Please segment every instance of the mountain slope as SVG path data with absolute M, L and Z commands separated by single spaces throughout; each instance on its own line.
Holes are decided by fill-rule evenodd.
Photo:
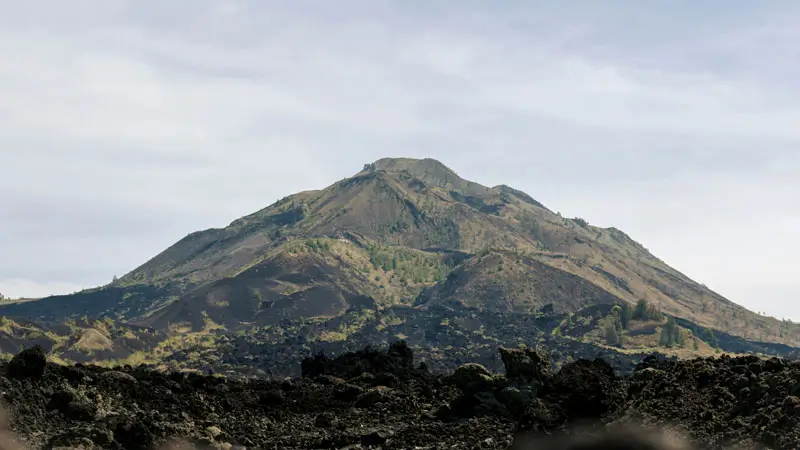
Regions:
M 487 187 L 464 179 L 438 161 L 429 159 L 385 158 L 364 166 L 363 170 L 324 189 L 293 194 L 253 214 L 237 219 L 225 228 L 194 232 L 117 281 L 114 285 L 74 295 L 0 307 L 0 314 L 30 318 L 79 316 L 106 317 L 164 330 L 187 326 L 193 330 L 227 330 L 271 326 L 287 321 L 335 318 L 353 310 L 381 311 L 396 304 L 428 309 L 432 305 L 456 305 L 490 311 L 535 314 L 543 308 L 565 315 L 599 304 L 648 302 L 673 317 L 749 339 L 793 345 L 800 345 L 800 330 L 796 325 L 757 315 L 726 299 L 670 267 L 620 230 L 596 227 L 583 220 L 563 218 L 529 196 L 507 186 Z
M 482 252 L 451 272 L 446 281 L 437 284 L 425 290 L 417 297 L 415 305 L 428 305 L 439 302 L 456 302 L 467 307 L 478 308 L 486 308 L 500 312 L 523 312 L 534 313 L 546 307 L 559 314 L 574 312 L 596 304 L 614 304 L 620 301 L 618 297 L 571 273 L 554 268 L 535 259 L 506 251 Z

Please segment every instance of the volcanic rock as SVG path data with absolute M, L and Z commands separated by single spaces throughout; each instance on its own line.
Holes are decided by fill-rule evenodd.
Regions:
M 12 358 L 7 367 L 7 373 L 9 377 L 19 379 L 38 379 L 43 376 L 46 366 L 46 356 L 44 351 L 41 346 L 37 345 L 23 350 Z

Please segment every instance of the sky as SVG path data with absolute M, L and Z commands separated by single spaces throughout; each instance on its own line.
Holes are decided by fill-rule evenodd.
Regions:
M 793 1 L 741 0 L 734 8 L 728 0 L 494 1 L 270 0 L 0 0 L 0 293 L 14 297 L 65 293 L 106 283 L 141 264 L 192 231 L 224 226 L 293 192 L 321 188 L 358 172 L 364 164 L 388 156 L 437 158 L 465 178 L 487 185 L 509 184 L 567 216 L 579 216 L 596 225 L 619 227 L 675 268 L 749 309 L 800 321 L 800 240 L 800 45 L 800 4 Z

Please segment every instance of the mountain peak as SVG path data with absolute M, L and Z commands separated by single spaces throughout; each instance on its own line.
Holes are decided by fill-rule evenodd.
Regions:
M 444 188 L 470 192 L 483 192 L 488 191 L 487 187 L 463 179 L 454 171 L 436 159 L 428 158 L 419 159 L 403 157 L 395 158 L 382 158 L 372 163 L 366 164 L 361 173 L 369 172 L 382 171 L 392 173 L 405 173 L 424 182 L 428 185 L 433 185 Z
M 395 171 L 411 171 L 423 169 L 444 170 L 442 171 L 454 172 L 438 160 L 430 158 L 420 158 L 422 159 L 403 157 L 385 157 L 377 160 L 371 164 L 376 170 Z
M 414 158 L 400 157 L 394 158 L 389 157 L 379 159 L 374 162 L 364 166 L 364 171 L 407 172 L 413 176 L 418 177 L 428 177 L 433 176 L 438 177 L 446 177 L 460 179 L 460 177 L 451 169 L 439 161 L 431 158 L 416 159 Z
M 202 355 L 227 354 L 232 337 L 244 345 L 263 345 L 264 327 L 270 327 L 269 336 L 284 337 L 274 345 L 289 345 L 288 354 L 305 351 L 308 345 L 329 348 L 404 334 L 431 359 L 461 360 L 466 353 L 441 352 L 453 344 L 471 352 L 484 347 L 488 339 L 506 347 L 518 345 L 521 338 L 534 343 L 548 336 L 571 346 L 579 338 L 581 348 L 598 343 L 632 349 L 692 344 L 679 352 L 710 352 L 720 343 L 725 351 L 791 355 L 800 343 L 800 326 L 755 314 L 700 285 L 664 263 L 622 231 L 589 226 L 553 213 L 524 193 L 502 184 L 491 188 L 465 180 L 436 159 L 383 158 L 366 165 L 360 173 L 325 188 L 291 195 L 222 229 L 192 233 L 112 284 L 70 295 L 0 306 L 0 317 L 56 322 L 87 316 L 83 322 L 122 337 L 126 329 L 94 324 L 94 318 L 124 320 L 138 326 L 153 327 L 132 343 L 112 339 L 115 349 L 90 354 L 80 345 L 59 348 L 60 337 L 46 337 L 56 355 L 90 361 L 135 357 L 176 360 L 160 351 L 163 340 L 190 331 L 203 333 L 202 349 L 189 342 L 170 351 Z M 4 328 L 0 351 L 29 343 L 29 328 Z M 230 363 L 256 367 L 272 366 L 234 355 Z M 642 314 L 620 315 L 614 304 Z M 85 345 L 86 339 L 98 336 L 83 333 L 75 337 Z M 622 319 L 642 322 L 629 330 Z M 281 352 L 265 347 L 269 360 Z M 457 341 L 440 341 L 440 336 L 457 336 Z M 469 321 L 449 320 L 469 313 Z M 201 367 L 211 361 L 190 358 Z M 254 341 L 238 340 L 251 335 Z

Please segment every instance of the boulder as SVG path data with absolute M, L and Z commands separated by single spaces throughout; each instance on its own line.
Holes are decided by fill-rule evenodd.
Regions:
M 393 395 L 393 389 L 382 386 L 379 386 L 368 390 L 359 396 L 354 403 L 355 408 L 367 408 L 386 401 Z
M 533 391 L 530 389 L 520 388 L 509 386 L 501 390 L 497 395 L 499 401 L 508 408 L 511 413 L 516 416 L 520 415 L 524 412 L 526 407 L 532 402 L 534 398 Z
M 40 379 L 44 374 L 46 366 L 46 354 L 41 346 L 37 345 L 23 350 L 12 358 L 7 367 L 9 377 L 19 379 Z
M 472 394 L 486 390 L 491 389 L 494 381 L 492 373 L 482 365 L 475 363 L 470 363 L 459 366 L 454 372 L 452 378 L 455 385 L 466 395 Z
M 544 381 L 552 377 L 552 370 L 548 354 L 541 350 L 528 348 L 524 349 L 518 349 L 500 348 L 501 359 L 505 367 L 506 377 L 510 379 L 517 378 L 522 378 L 528 380 Z
M 47 409 L 52 410 L 56 410 L 62 413 L 66 418 L 74 420 L 90 422 L 94 419 L 97 414 L 97 408 L 93 402 L 84 395 L 76 392 L 70 389 L 64 389 L 54 393 L 51 397 L 47 405 Z
M 137 383 L 137 379 L 133 376 L 129 374 L 119 371 L 114 370 L 110 370 L 100 374 L 100 378 L 103 379 L 122 384 L 127 384 L 132 385 Z

